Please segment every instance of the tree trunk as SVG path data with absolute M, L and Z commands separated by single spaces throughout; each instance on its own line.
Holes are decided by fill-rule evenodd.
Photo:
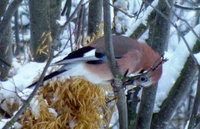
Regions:
M 33 58 L 34 61 L 39 62 L 43 62 L 48 58 L 49 52 L 50 43 L 49 42 L 47 39 L 47 35 L 48 37 L 50 33 L 50 11 L 49 13 L 50 4 L 49 0 L 29 0 L 30 18 L 31 35 L 30 42 L 30 48 Z
M 198 115 L 200 106 L 200 66 L 198 63 L 198 78 L 196 90 L 196 93 L 193 104 L 192 105 L 192 110 L 189 121 L 188 129 L 193 129 L 196 128 L 194 127 L 199 128 L 200 125 L 199 124 L 197 121 L 198 121 L 199 117 L 195 117 Z M 197 10 L 196 15 L 196 24 L 199 24 L 199 19 L 200 15 Z M 200 44 L 200 40 L 199 42 L 198 40 L 196 44 Z M 200 3 L 200 0 L 195 1 L 198 3 Z M 198 50 L 197 54 L 199 52 Z
M 89 9 L 88 24 L 88 35 L 96 34 L 99 28 L 99 26 L 102 20 L 102 7 L 103 3 L 102 0 L 93 0 L 91 1 L 90 1 L 89 5 Z
M 61 0 L 50 0 L 50 26 L 52 39 L 54 39 L 57 33 L 59 28 L 59 24 L 57 23 L 57 19 L 58 20 L 60 19 L 61 9 Z M 57 49 L 58 49 L 61 44 L 59 41 L 58 44 L 53 44 L 54 48 Z
M 159 14 L 157 12 L 153 12 L 155 15 L 153 22 L 150 23 L 149 36 L 147 43 L 156 51 L 159 53 L 163 53 L 166 48 L 168 40 L 168 38 L 170 27 L 170 23 L 164 18 Z M 137 118 L 136 129 L 150 129 L 152 119 L 153 111 L 155 100 L 157 88 L 157 84 L 155 84 L 150 87 L 143 88 L 141 100 L 141 103 L 139 109 Z M 167 4 L 164 2 L 160 0 L 157 7 L 165 16 L 169 18 L 171 17 L 170 13 L 171 11 Z M 172 3 L 172 0 L 167 2 Z
M 160 111 L 156 114 L 154 114 L 151 128 L 154 129 L 167 129 L 167 126 L 173 115 L 177 107 L 184 98 L 187 92 L 188 93 L 191 86 L 191 84 L 198 70 L 194 62 L 191 57 L 192 56 L 189 56 L 180 74 L 173 87 L 170 91 L 168 96 L 162 104 L 160 108 Z M 198 50 L 200 50 L 200 45 L 198 44 L 197 43 L 194 47 L 193 51 Z
M 7 29 L 1 41 L 0 42 L 0 52 L 1 50 L 0 55 L 0 80 L 6 80 L 6 79 L 8 76 L 9 71 L 11 67 L 12 61 L 12 45 L 11 28 L 11 23 L 9 20 L 9 23 L 7 24 L 9 24 Z M 4 15 L 7 5 L 9 2 L 9 0 L 2 0 L 0 6 L 0 18 L 1 20 L 3 15 Z

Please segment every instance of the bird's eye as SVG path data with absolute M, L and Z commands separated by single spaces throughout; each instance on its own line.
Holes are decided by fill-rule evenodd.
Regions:
M 152 84 L 151 79 L 148 75 L 143 75 L 139 77 L 137 81 L 137 83 L 139 86 L 146 87 L 150 86 Z
M 139 80 L 139 81 L 144 83 L 149 81 L 149 78 L 146 76 L 141 76 Z

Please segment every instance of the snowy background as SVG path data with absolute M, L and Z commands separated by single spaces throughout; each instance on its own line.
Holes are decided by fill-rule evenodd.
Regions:
M 169 91 L 175 82 L 179 75 L 181 70 L 183 67 L 186 60 L 189 55 L 189 51 L 188 51 L 184 41 L 179 37 L 175 28 L 171 25 L 171 30 L 170 32 L 168 50 L 165 51 L 165 56 L 168 60 L 163 66 L 163 73 L 161 79 L 159 80 L 154 111 L 155 112 L 159 111 L 159 107 L 167 96 Z M 10 72 L 11 78 L 4 82 L 0 82 L 0 100 L 3 108 L 3 98 L 7 99 L 11 102 L 20 101 L 16 95 L 17 92 L 22 97 L 24 97 L 33 90 L 29 89 L 28 91 L 26 88 L 25 93 L 21 93 L 28 85 L 35 81 L 41 73 L 46 63 L 28 62 L 27 57 L 28 59 L 27 53 L 23 53 L 25 54 L 21 57 L 21 61 L 15 58 L 13 60 L 12 68 Z M 129 36 L 141 23 L 145 25 L 147 24 L 146 22 L 148 16 L 154 8 L 148 7 L 145 11 L 141 13 L 138 19 L 131 18 L 125 15 L 124 13 L 120 12 L 117 14 L 119 21 L 116 21 L 117 31 L 121 32 L 121 26 L 124 26 L 128 29 L 124 35 Z M 126 13 L 132 14 L 138 10 L 139 10 L 140 6 L 142 2 L 141 0 L 126 0 L 128 1 L 120 0 L 114 4 L 118 7 L 123 8 L 128 12 Z M 189 30 L 183 22 L 179 20 L 174 20 L 173 23 L 180 27 L 181 31 L 186 31 L 186 34 L 184 36 L 188 43 L 192 49 L 197 40 L 197 38 L 191 30 Z M 190 23 L 197 35 L 200 35 L 200 25 L 193 24 L 195 20 L 196 16 L 195 11 L 186 11 L 182 17 L 186 19 Z M 19 14 L 21 14 L 21 24 L 26 25 L 29 23 L 29 19 L 27 15 L 22 15 L 26 12 L 27 6 L 23 5 L 19 7 Z M 57 58 L 53 60 L 53 62 L 61 59 L 71 51 L 69 47 L 63 51 Z M 65 44 L 68 39 L 69 34 L 66 27 L 66 30 L 61 38 L 63 45 Z M 21 35 L 21 39 L 26 40 L 30 38 L 30 33 L 28 29 L 25 35 Z M 0 128 L 4 127 L 5 122 L 10 119 L 1 119 L 0 124 Z M 138 40 L 143 41 L 148 38 L 147 32 Z M 66 22 L 64 17 L 58 22 L 61 23 Z M 159 0 L 155 0 L 152 5 L 156 6 Z M 73 5 L 77 5 L 78 0 L 73 0 Z M 72 29 L 75 27 L 74 22 L 70 22 Z M 200 54 L 196 54 L 197 59 L 200 60 Z M 49 67 L 48 71 L 49 73 L 53 67 Z M 129 4 L 129 8 L 127 10 L 127 4 Z

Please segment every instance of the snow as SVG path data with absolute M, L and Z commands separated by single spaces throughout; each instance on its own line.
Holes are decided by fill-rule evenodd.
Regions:
M 16 67 L 14 66 L 11 71 L 14 71 L 18 73 L 11 78 L 7 80 L 9 81 L 1 82 L 1 87 L 2 85 L 3 90 L 12 91 L 16 91 L 16 86 L 19 91 L 20 91 L 24 89 L 24 88 L 30 84 L 31 84 L 35 77 L 36 77 L 40 74 L 44 67 L 45 63 L 42 63 L 30 62 L 26 64 L 20 66 L 18 63 L 14 62 L 13 64 L 17 64 Z M 0 93 L 3 93 L 4 93 L 1 89 Z
M 29 24 L 30 23 L 29 16 L 29 9 L 27 5 L 26 7 L 26 3 L 24 0 L 21 5 L 20 7 L 19 5 L 18 12 L 19 16 L 20 17 L 19 20 L 20 18 L 19 23 L 20 24 L 24 26 Z
M 59 20 L 57 20 L 57 23 L 61 26 L 63 26 L 66 20 L 66 16 L 61 16 Z
M 36 117 L 34 118 L 37 119 L 40 117 L 39 110 L 40 112 L 40 108 L 38 100 L 35 98 L 33 98 L 30 103 L 31 106 L 30 106 L 32 114 Z
M 110 122 L 110 123 L 109 127 L 113 129 L 118 129 L 119 128 L 119 124 L 117 124 L 118 119 L 115 118 L 119 118 L 118 110 L 116 106 L 114 107 L 115 109 L 115 113 L 114 111 Z
M 48 108 L 49 112 L 51 112 L 56 118 L 58 116 L 57 111 L 56 113 L 55 109 L 51 108 Z
M 128 29 L 124 35 L 129 36 L 131 35 L 140 24 L 142 24 L 146 25 L 147 23 L 147 19 L 148 17 L 151 13 L 153 9 L 152 7 L 147 7 L 146 11 L 141 13 L 140 12 L 140 16 L 139 14 L 137 21 L 136 19 L 132 19 L 130 18 L 126 20 L 127 23 L 125 24 L 128 24 Z M 155 0 L 152 2 L 152 6 L 156 7 L 158 3 L 158 0 Z M 128 17 L 124 15 L 123 15 L 123 17 Z
M 186 60 L 189 55 L 189 52 L 183 40 L 178 37 L 175 27 L 171 27 L 169 42 L 168 50 L 166 51 L 164 56 L 169 60 L 163 64 L 163 73 L 158 83 L 158 87 L 157 91 L 155 104 L 154 108 L 154 112 L 159 112 L 159 107 L 167 96 L 169 92 L 176 80 L 178 78 Z M 32 91 L 32 89 L 23 89 L 27 86 L 33 82 L 41 73 L 46 63 L 27 62 L 19 63 L 17 59 L 13 58 L 13 67 L 10 72 L 13 78 L 10 78 L 6 81 L 0 83 L 0 102 L 5 98 L 16 98 L 14 99 L 10 99 L 12 104 L 16 99 L 20 99 L 16 95 L 17 92 L 18 96 L 25 100 L 29 95 Z M 124 35 L 130 36 L 132 33 L 141 23 L 145 25 L 147 24 L 146 21 L 149 15 L 153 9 L 152 7 L 148 7 L 145 12 L 142 12 L 139 16 L 137 20 L 135 18 L 131 18 L 120 12 L 117 13 L 118 18 L 124 20 L 116 20 L 117 32 L 121 33 L 123 27 L 128 28 Z M 122 0 L 118 3 L 114 4 L 120 7 L 123 7 L 123 10 L 127 10 L 129 13 L 133 14 L 139 8 L 134 9 L 135 5 L 137 8 L 141 4 L 141 0 L 135 1 L 127 8 L 128 4 L 124 1 L 123 4 L 119 4 Z M 192 49 L 196 42 L 197 38 L 191 30 L 185 35 L 185 39 L 186 39 L 191 49 Z M 37 119 L 39 116 L 39 112 L 38 102 L 35 98 L 30 103 L 32 108 L 31 109 Z M 63 46 L 68 41 L 68 37 L 75 35 L 71 33 L 66 29 L 61 37 L 61 42 Z M 53 62 L 57 61 L 67 55 L 71 51 L 68 46 L 57 58 L 55 58 Z M 21 24 L 26 26 L 29 22 L 29 19 L 24 15 L 22 15 L 22 20 Z M 2 128 L 6 122 L 11 119 L 0 119 L 0 128 Z M 111 125 L 116 123 L 115 117 L 116 119 L 118 116 L 117 112 L 114 112 L 113 118 L 111 121 Z M 194 31 L 200 36 L 200 25 L 194 26 Z M 56 112 L 52 107 L 47 109 L 55 115 L 53 116 L 57 116 Z M 200 53 L 196 53 L 195 56 L 200 65 Z M 26 12 L 26 10 L 24 7 L 20 7 L 19 10 L 22 14 Z M 67 18 L 63 17 L 59 21 L 58 19 L 58 23 L 62 25 L 64 23 L 63 21 Z M 191 17 L 193 21 L 194 12 L 192 12 L 187 14 L 187 17 Z M 154 6 L 158 5 L 158 0 L 154 0 L 152 4 Z M 144 41 L 147 37 L 147 32 L 140 40 Z M 71 120 L 70 127 L 73 127 L 76 122 Z M 25 35 L 25 39 L 29 39 L 30 35 L 29 31 L 27 31 L 27 38 Z M 73 2 L 73 6 L 76 6 L 78 4 L 78 0 Z M 97 79 L 91 74 L 88 78 L 94 78 L 95 81 Z M 71 27 L 75 28 L 75 23 L 70 23 Z M 177 25 L 181 24 L 180 21 L 175 22 Z M 15 122 L 15 126 L 19 126 L 21 125 Z M 188 28 L 184 26 L 180 29 L 184 29 Z M 82 69 L 81 65 L 76 67 Z M 52 67 L 50 67 L 47 73 L 51 70 Z M 72 74 L 78 74 L 79 70 L 77 73 L 72 72 Z M 131 2 L 131 0 L 128 1 Z
M 31 22 L 30 21 L 27 16 L 23 15 L 21 17 L 22 21 L 21 22 L 22 25 L 27 25 Z
M 74 120 L 70 120 L 69 125 L 70 128 L 74 128 L 74 125 L 75 127 L 76 121 Z
M 169 53 L 165 52 L 165 58 L 169 59 L 163 66 L 163 73 L 160 80 L 159 81 L 158 85 L 158 89 L 156 97 L 155 107 L 154 111 L 159 111 L 159 107 L 162 103 L 162 102 L 167 96 L 169 91 L 179 76 L 180 72 L 182 69 L 186 60 L 189 55 L 189 52 L 183 40 L 181 38 L 181 40 L 178 44 L 178 45 L 177 49 L 173 52 Z M 197 41 L 197 37 L 194 35 L 192 31 L 190 31 L 185 37 L 186 40 L 191 49 L 192 49 L 196 42 Z M 197 25 L 194 29 L 194 31 L 198 34 L 196 35 L 200 35 L 200 25 Z
M 0 128 L 4 128 L 3 127 L 6 123 L 7 122 L 11 120 L 9 119 L 1 119 L 0 122 Z
M 19 129 L 23 127 L 22 126 L 20 123 L 16 122 L 14 124 L 15 129 Z

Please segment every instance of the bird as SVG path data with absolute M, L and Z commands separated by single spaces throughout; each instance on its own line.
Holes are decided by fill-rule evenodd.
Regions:
M 135 39 L 129 37 L 121 36 L 116 36 L 112 36 L 115 60 L 118 68 L 121 75 L 133 76 L 142 75 L 136 78 L 134 84 L 144 87 L 150 86 L 158 81 L 161 76 L 162 72 L 162 61 L 161 56 L 145 43 L 142 43 Z M 86 79 L 95 84 L 109 84 L 113 80 L 113 76 L 110 69 L 106 56 L 105 41 L 105 37 L 103 36 L 92 42 L 88 45 L 77 50 L 72 52 L 65 57 L 61 60 L 54 63 L 51 65 L 62 65 L 57 71 L 53 72 L 48 75 L 44 77 L 43 82 L 52 78 L 56 76 L 84 76 Z M 32 88 L 38 82 L 34 82 L 26 88 Z

